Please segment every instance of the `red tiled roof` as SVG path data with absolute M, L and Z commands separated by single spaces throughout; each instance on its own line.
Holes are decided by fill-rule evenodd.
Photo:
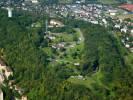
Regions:
M 124 4 L 118 7 L 120 7 L 120 8 L 133 12 L 133 4 Z

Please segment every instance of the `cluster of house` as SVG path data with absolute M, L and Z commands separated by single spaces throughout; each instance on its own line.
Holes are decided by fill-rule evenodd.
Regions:
M 41 13 L 41 14 L 48 13 L 51 17 L 56 16 L 65 17 L 69 17 L 73 18 L 87 21 L 94 24 L 98 24 L 102 25 L 106 27 L 110 25 L 110 22 L 108 22 L 109 17 L 114 23 L 113 28 L 116 29 L 120 30 L 120 32 L 125 33 L 131 33 L 124 38 L 126 39 L 122 39 L 122 41 L 127 49 L 128 47 L 133 53 L 132 41 L 128 41 L 131 40 L 127 38 L 133 37 L 133 29 L 129 28 L 129 26 L 133 26 L 133 23 L 131 22 L 127 22 L 120 19 L 119 23 L 114 17 L 115 16 L 121 12 L 121 9 L 123 9 L 123 15 L 126 14 L 133 14 L 133 4 L 126 4 L 119 6 L 116 8 L 113 7 L 108 5 L 96 4 L 80 4 L 81 2 L 79 1 L 81 0 L 77 1 L 77 4 L 73 4 L 59 5 L 51 5 L 42 7 L 39 5 L 34 5 L 34 6 L 30 8 L 30 6 L 26 6 L 24 5 L 22 6 L 23 10 L 26 10 L 33 11 L 33 8 L 37 9 L 35 10 L 37 11 Z M 63 27 L 64 25 L 59 21 L 55 20 L 51 20 L 50 23 L 51 24 L 47 27 Z M 56 38 L 52 36 L 51 36 L 47 37 L 52 40 Z M 60 44 L 56 47 L 61 47 L 65 46 L 62 44 Z M 28 1 L 37 2 L 37 0 L 26 0 Z M 55 46 L 54 47 L 55 49 Z
M 52 16 L 61 16 L 65 17 L 69 16 L 79 19 L 83 19 L 83 20 L 91 22 L 95 24 L 98 24 L 99 22 L 100 21 L 106 17 L 103 13 L 107 11 L 109 13 L 113 15 L 115 15 L 117 10 L 110 6 L 107 6 L 99 4 L 81 4 L 83 5 L 76 3 L 78 4 L 74 4 L 58 5 L 49 5 L 41 6 L 38 2 L 38 0 L 25 0 L 25 2 L 23 2 L 20 4 L 14 4 L 17 9 L 21 9 L 27 11 L 34 12 L 42 14 L 48 13 L 49 14 Z M 37 5 L 33 5 L 29 3 L 27 4 L 26 2 L 38 3 Z M 101 23 L 103 23 L 102 21 Z
M 114 19 L 112 20 L 114 24 L 113 28 L 122 33 L 122 35 L 121 33 L 122 37 L 121 40 L 125 47 L 128 48 L 132 53 L 133 51 L 133 22 L 119 19 Z
M 120 8 L 116 8 L 110 7 L 112 6 L 108 6 L 97 4 L 93 4 L 81 5 L 75 4 L 73 5 L 63 5 L 53 6 L 53 9 L 55 9 L 55 13 L 60 15 L 64 17 L 69 17 L 67 16 L 71 17 L 70 16 L 76 19 L 80 19 L 90 22 L 94 24 L 98 24 L 106 26 L 109 26 L 110 25 L 110 21 L 109 23 L 108 19 L 111 18 L 111 21 L 114 23 L 112 27 L 115 29 L 119 30 L 119 31 L 124 34 L 121 35 L 125 35 L 122 40 L 122 42 L 126 48 L 128 48 L 132 53 L 133 51 L 133 39 L 132 41 L 133 33 L 133 22 L 130 21 L 130 22 L 125 21 L 119 18 L 119 19 L 114 18 L 114 15 L 116 18 L 116 15 L 120 12 L 118 11 L 122 9 L 120 9 L 121 8 L 123 9 L 126 9 L 126 11 L 123 11 L 123 15 L 126 14 L 131 14 L 132 11 L 133 13 L 133 5 L 129 4 L 131 5 L 124 5 L 120 6 Z
M 118 6 L 123 9 L 128 11 L 129 12 L 133 14 L 133 4 L 125 4 Z
M 65 49 L 65 44 L 67 43 L 63 42 L 61 42 L 57 44 L 50 46 L 54 49 L 61 50 L 61 49 Z
M 79 4 L 81 3 L 73 4 L 57 5 L 49 5 L 41 6 L 38 2 L 38 0 L 25 0 L 25 2 L 21 2 L 23 3 L 20 5 L 16 5 L 16 8 L 19 9 L 20 9 L 32 12 L 40 13 L 40 15 L 46 14 L 46 13 L 50 15 L 52 17 L 56 16 L 65 17 L 72 17 L 72 18 L 84 20 L 90 22 L 94 24 L 98 24 L 107 26 L 108 23 L 107 23 L 106 19 L 108 19 L 108 17 L 117 15 L 121 10 L 120 11 L 120 7 L 122 9 L 126 9 L 125 14 L 128 12 L 130 12 L 130 14 L 133 10 L 133 5 L 122 5 L 116 8 L 113 7 L 108 5 L 96 4 Z M 26 3 L 27 2 L 31 2 L 36 4 L 37 2 L 37 5 L 32 5 L 32 4 L 30 5 Z M 83 0 L 77 0 L 77 2 L 81 1 Z M 56 21 L 53 21 L 53 25 L 54 23 Z
M 60 34 L 65 34 L 63 33 L 53 33 L 49 31 L 48 31 L 46 35 L 45 33 L 45 37 L 44 35 L 45 39 L 48 39 L 49 43 L 51 44 L 48 46 L 54 50 L 59 51 L 64 51 L 68 48 L 74 48 L 76 44 L 76 41 L 70 42 L 59 41 L 58 43 L 54 43 L 53 41 L 58 38 L 59 35 L 60 37 Z M 48 24 L 49 29 L 50 28 L 57 27 L 61 27 L 65 26 L 62 22 L 56 19 L 51 19 Z M 80 67 L 80 63 L 79 62 L 75 62 L 74 64 L 73 62 L 73 65 L 78 67 L 79 65 Z M 53 61 L 51 59 L 53 58 L 49 58 L 50 61 Z M 81 39 L 79 36 L 79 41 L 81 41 Z M 55 61 L 58 62 L 57 58 Z
M 78 75 L 76 76 L 72 76 L 69 78 L 75 78 L 81 80 L 85 80 L 85 79 L 82 75 Z
M 64 27 L 64 24 L 60 21 L 55 19 L 51 19 L 48 26 L 49 28 L 58 27 Z M 61 42 L 57 44 L 53 44 L 51 47 L 54 49 L 58 50 L 65 49 L 66 45 L 66 43 L 65 42 Z M 61 34 L 59 33 L 55 33 L 47 32 L 50 34 L 46 34 L 45 37 L 47 39 L 50 41 L 52 41 L 56 39 L 57 38 L 57 34 Z
M 38 3 L 40 2 L 37 0 L 23 0 L 27 3 L 39 4 Z
M 98 4 L 85 4 L 87 5 L 81 4 L 83 5 L 77 4 L 72 4 L 70 5 L 56 5 L 50 6 L 50 10 L 49 8 L 48 10 L 49 7 L 45 7 L 47 8 L 47 11 L 45 11 L 52 14 L 50 15 L 54 15 L 54 14 L 59 16 L 66 17 L 72 17 L 72 18 L 84 20 L 90 22 L 94 24 L 100 24 L 102 25 L 107 24 L 106 19 L 107 18 L 109 18 L 105 15 L 108 14 L 113 16 L 117 14 L 118 10 L 118 8 L 112 8 L 114 7 Z

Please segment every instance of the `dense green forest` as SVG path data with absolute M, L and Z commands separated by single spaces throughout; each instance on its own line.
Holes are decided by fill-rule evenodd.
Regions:
M 34 15 L 22 12 L 16 12 L 16 15 L 12 18 L 7 17 L 6 11 L 0 9 L 0 55 L 3 56 L 4 61 L 10 66 L 14 73 L 14 76 L 10 78 L 16 81 L 14 84 L 16 84 L 24 89 L 24 94 L 28 96 L 28 100 L 113 100 L 132 100 L 133 86 L 132 61 L 127 61 L 129 53 L 121 44 L 119 39 L 115 37 L 113 33 L 110 30 L 98 25 L 93 25 L 89 23 L 82 21 L 63 19 L 62 20 L 69 30 L 69 28 L 80 28 L 83 33 L 85 39 L 84 48 L 83 54 L 81 58 L 82 65 L 77 70 L 87 79 L 80 83 L 79 80 L 71 80 L 69 76 L 75 75 L 72 69 L 63 65 L 50 65 L 47 59 L 48 55 L 40 48 L 44 48 L 48 46 L 48 42 L 43 38 L 44 34 L 44 27 L 40 27 L 34 28 L 31 27 L 32 24 L 38 21 L 42 22 L 42 18 L 45 21 L 46 17 L 41 18 L 40 16 L 34 16 Z M 5 95 L 5 100 L 11 100 L 14 95 L 20 97 L 15 91 L 11 91 L 8 87 L 2 87 Z M 126 56 L 127 60 L 124 60 Z M 87 85 L 84 85 L 85 81 Z

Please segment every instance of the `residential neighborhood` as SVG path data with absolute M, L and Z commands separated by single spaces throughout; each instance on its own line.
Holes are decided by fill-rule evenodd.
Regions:
M 123 37 L 124 37 L 125 34 L 126 36 L 125 38 L 130 38 L 130 41 L 124 43 L 125 47 L 129 49 L 132 52 L 133 47 L 131 46 L 133 45 L 132 42 L 133 40 L 131 39 L 133 35 L 133 23 L 131 20 L 130 22 L 126 21 L 122 18 L 124 18 L 124 16 L 131 16 L 129 18 L 133 19 L 133 5 L 131 4 L 124 4 L 117 7 L 113 7 L 109 5 L 97 4 L 82 4 L 81 2 L 75 3 L 77 4 L 55 5 L 47 5 L 42 7 L 38 2 L 37 0 L 24 0 L 26 1 L 18 5 L 16 4 L 14 4 L 17 9 L 21 9 L 25 11 L 35 12 L 36 13 L 42 15 L 46 13 L 50 15 L 52 17 L 61 17 L 63 18 L 68 17 L 76 19 L 81 20 L 87 21 L 93 24 L 98 24 L 107 27 L 107 26 L 111 26 L 112 28 L 117 30 L 118 31 L 122 33 Z M 58 21 L 54 20 L 51 20 L 50 23 L 49 27 L 54 27 L 52 26 L 60 27 L 64 25 Z M 9 11 L 9 17 L 11 17 L 12 16 L 11 11 L 13 12 L 10 8 Z M 6 9 L 4 5 L 2 8 Z M 7 1 L 7 5 L 9 4 Z M 122 41 L 124 41 L 123 38 Z M 122 16 L 123 16 L 123 17 L 119 17 Z M 126 35 L 127 33 L 128 35 Z M 113 24 L 110 24 L 111 23 Z

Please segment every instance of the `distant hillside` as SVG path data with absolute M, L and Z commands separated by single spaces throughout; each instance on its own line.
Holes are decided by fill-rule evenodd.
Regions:
M 131 0 L 85 0 L 86 3 L 97 3 L 110 4 L 124 3 L 128 2 L 129 3 L 133 3 L 133 1 Z M 67 3 L 75 3 L 77 1 L 83 1 L 81 0 L 38 0 L 45 4 L 51 4 L 64 3 L 64 4 Z
M 111 4 L 124 3 L 133 3 L 133 1 L 131 0 L 86 0 L 86 2 L 96 2 L 97 4 L 97 2 L 105 4 Z

